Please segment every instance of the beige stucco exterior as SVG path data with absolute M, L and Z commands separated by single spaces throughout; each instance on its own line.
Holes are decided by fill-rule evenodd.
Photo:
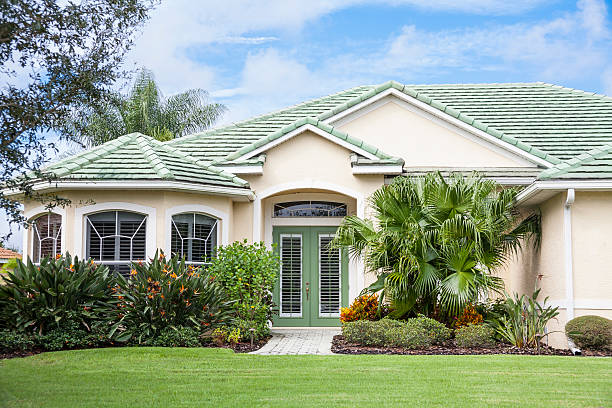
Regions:
M 458 129 L 394 97 L 390 97 L 380 102 L 380 106 L 371 111 L 364 109 L 365 113 L 358 113 L 357 118 L 349 122 L 340 122 L 339 129 L 378 147 L 389 154 L 403 158 L 409 167 L 528 167 L 533 165 L 474 136 L 471 137 Z
M 363 217 L 369 214 L 367 198 L 384 184 L 384 174 L 354 174 L 350 161 L 351 149 L 306 130 L 265 151 L 266 159 L 262 174 L 243 174 L 239 176 L 249 182 L 254 198 L 248 202 L 235 200 L 228 196 L 191 192 L 139 190 L 103 189 L 60 191 L 59 195 L 72 201 L 72 205 L 56 211 L 63 215 L 63 250 L 82 257 L 84 249 L 84 216 L 92 212 L 114 209 L 143 212 L 149 215 L 147 257 L 159 248 L 169 251 L 170 216 L 179 212 L 202 212 L 220 220 L 218 243 L 225 244 L 238 240 L 261 241 L 271 245 L 273 226 L 289 223 L 315 225 L 337 225 L 341 220 L 273 220 L 272 207 L 275 202 L 301 200 L 326 200 L 346 203 L 349 213 Z M 343 131 L 381 149 L 389 154 L 403 158 L 409 167 L 534 167 L 533 163 L 489 143 L 419 111 L 394 98 L 389 99 L 339 120 L 336 126 Z M 577 192 L 572 209 L 572 245 L 575 315 L 594 314 L 612 318 L 612 196 L 612 192 Z M 535 288 L 541 288 L 541 299 L 547 297 L 562 309 L 557 322 L 550 324 L 550 331 L 562 330 L 566 320 L 566 287 L 564 225 L 565 193 L 561 191 L 540 204 L 524 209 L 528 211 L 539 210 L 542 215 L 542 242 L 538 251 L 528 246 L 497 273 L 505 279 L 506 291 L 531 294 Z M 363 287 L 373 281 L 374 275 L 365 276 L 361 262 L 350 262 L 350 298 L 356 296 Z M 24 212 L 29 218 L 45 212 L 38 204 L 26 202 Z M 558 333 L 551 336 L 551 344 L 566 347 L 565 337 Z M 27 232 L 24 241 L 25 255 L 32 255 L 31 232 Z

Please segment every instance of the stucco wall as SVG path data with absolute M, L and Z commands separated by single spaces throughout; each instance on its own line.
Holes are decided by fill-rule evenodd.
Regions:
M 168 235 L 167 216 L 167 211 L 178 206 L 198 206 L 209 207 L 216 214 L 223 213 L 230 221 L 233 213 L 232 201 L 226 197 L 192 193 L 136 190 L 131 191 L 111 190 L 104 191 L 98 190 L 59 191 L 57 195 L 71 200 L 71 205 L 63 209 L 66 214 L 63 226 L 64 249 L 72 254 L 83 256 L 83 241 L 82 236 L 77 236 L 78 222 L 82 225 L 81 231 L 84 231 L 83 217 L 75 216 L 85 207 L 91 207 L 95 213 L 95 207 L 107 203 L 124 203 L 155 208 L 155 234 L 154 247 L 169 251 L 167 239 Z M 24 205 L 24 213 L 29 215 L 32 210 L 41 204 L 27 201 Z M 221 221 L 219 225 L 219 232 L 230 231 L 229 221 L 225 224 Z M 28 231 L 27 254 L 31 254 L 31 231 Z M 127 209 L 118 204 L 113 208 L 118 210 Z M 226 232 L 228 241 L 230 232 Z M 219 236 L 221 242 L 224 236 Z
M 483 141 L 480 144 L 459 134 L 448 125 L 436 123 L 429 118 L 423 116 L 424 112 L 420 115 L 406 108 L 406 103 L 394 97 L 389 97 L 389 102 L 357 117 L 349 122 L 338 124 L 340 129 L 377 147 L 386 153 L 404 158 L 406 166 L 413 167 L 423 166 L 428 167 L 436 166 L 447 167 L 509 167 L 534 166 L 521 159 L 512 158 L 507 154 L 501 153 L 499 149 Z

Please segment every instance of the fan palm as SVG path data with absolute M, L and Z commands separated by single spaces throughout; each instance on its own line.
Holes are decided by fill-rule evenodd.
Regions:
M 533 237 L 539 239 L 539 216 L 534 214 L 521 220 L 514 206 L 516 189 L 503 189 L 494 182 L 475 175 L 468 177 L 455 175 L 446 180 L 437 172 L 418 178 L 399 178 L 375 192 L 371 198 L 374 220 L 350 216 L 346 217 L 336 233 L 334 244 L 339 247 L 347 248 L 351 256 L 364 259 L 367 269 L 378 274 L 378 280 L 364 291 L 378 292 L 392 302 L 398 316 L 416 311 L 430 315 L 436 310 L 455 316 L 470 302 L 477 300 L 479 296 L 503 289 L 503 281 L 492 272 L 504 263 L 512 253 L 521 247 L 521 243 Z
M 88 146 L 95 146 L 129 133 L 138 132 L 148 135 L 162 141 L 201 131 L 211 126 L 227 110 L 224 105 L 216 103 L 208 103 L 208 93 L 200 89 L 193 89 L 167 97 L 163 96 L 155 80 L 153 73 L 146 69 L 141 69 L 137 74 L 133 84 L 128 94 L 124 95 L 117 93 L 111 95 L 105 103 L 99 106 L 85 108 L 75 114 L 71 124 L 77 140 Z

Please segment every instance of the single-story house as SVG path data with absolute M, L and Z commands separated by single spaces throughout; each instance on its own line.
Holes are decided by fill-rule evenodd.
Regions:
M 185 256 L 195 264 L 213 255 L 216 247 L 238 240 L 277 242 L 282 262 L 280 285 L 274 294 L 281 311 L 275 325 L 311 326 L 337 325 L 340 307 L 349 304 L 374 277 L 364 273 L 362 262 L 349 260 L 325 247 L 345 214 L 368 215 L 368 196 L 395 177 L 410 177 L 434 170 L 469 173 L 475 170 L 505 186 L 521 187 L 518 205 L 542 211 L 542 241 L 540 251 L 525 250 L 500 272 L 508 290 L 531 294 L 536 287 L 562 312 L 550 330 L 561 330 L 568 318 L 591 313 L 612 319 L 612 98 L 544 83 L 406 85 L 391 81 L 380 85 L 360 86 L 233 124 L 162 143 L 142 134 L 129 134 L 49 166 L 58 181 L 36 184 L 36 190 L 59 192 L 73 204 L 50 212 L 35 202 L 24 202 L 25 214 L 35 225 L 24 234 L 24 255 L 38 261 L 41 256 L 68 251 L 125 272 L 130 261 L 151 257 L 158 248 Z M 564 335 L 556 334 L 551 343 L 557 346 L 567 346 Z

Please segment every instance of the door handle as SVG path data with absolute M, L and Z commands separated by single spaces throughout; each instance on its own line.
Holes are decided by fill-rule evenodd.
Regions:
M 306 288 L 305 288 L 307 300 L 309 300 L 309 282 L 306 282 Z

